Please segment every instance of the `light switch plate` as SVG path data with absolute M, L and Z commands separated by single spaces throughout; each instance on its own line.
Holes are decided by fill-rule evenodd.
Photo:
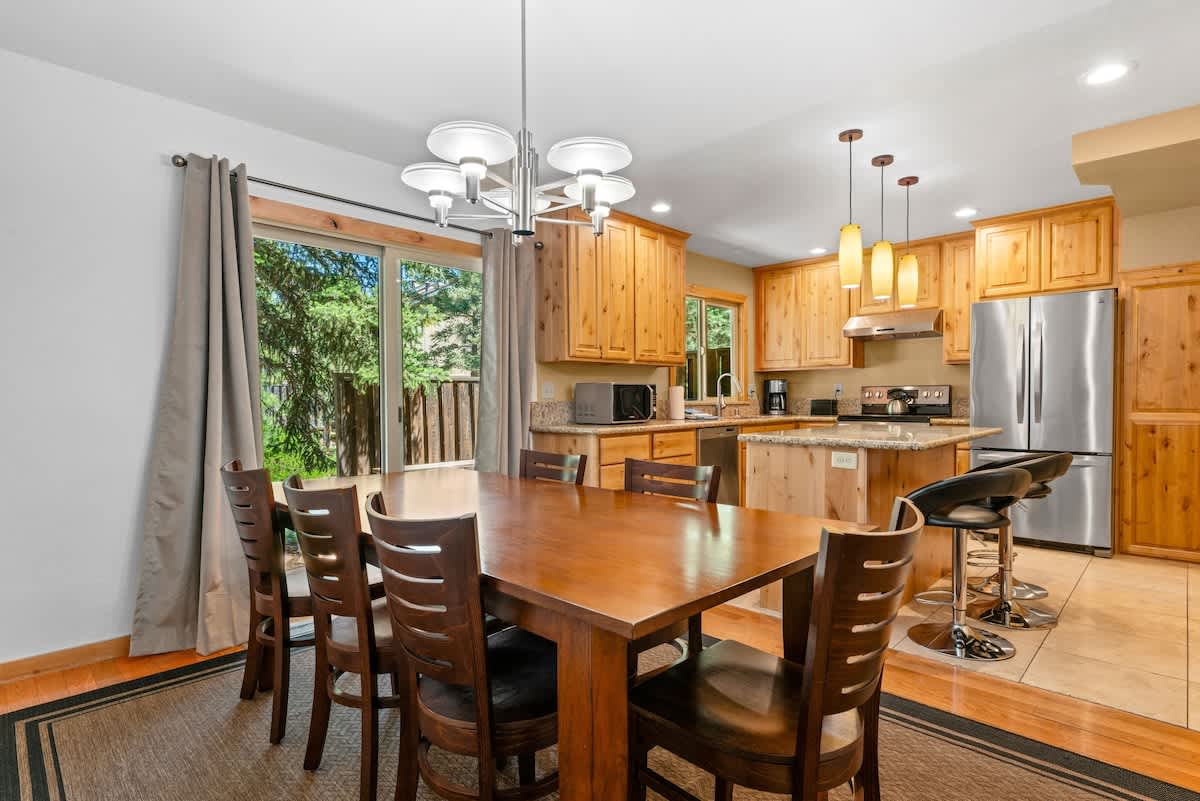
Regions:
M 553 382 L 546 381 L 542 383 L 541 396 L 542 400 L 551 401 L 555 399 L 555 390 Z
M 855 452 L 831 451 L 831 464 L 833 468 L 846 469 L 856 469 L 858 465 L 858 454 Z

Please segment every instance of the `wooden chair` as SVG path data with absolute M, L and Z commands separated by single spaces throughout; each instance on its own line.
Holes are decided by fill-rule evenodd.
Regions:
M 803 663 L 776 657 L 729 639 L 704 650 L 697 658 L 684 661 L 631 690 L 631 799 L 644 800 L 647 786 L 672 801 L 695 801 L 694 797 L 648 767 L 646 754 L 657 745 L 714 774 L 716 800 L 731 801 L 735 784 L 804 801 L 825 798 L 828 791 L 849 781 L 856 799 L 878 800 L 878 710 L 882 673 L 893 621 L 898 611 L 924 517 L 910 501 L 898 497 L 893 513 L 893 532 L 865 534 L 822 532 L 808 633 L 787 631 L 789 620 L 784 619 L 785 641 L 792 637 L 806 643 Z
M 558 772 L 535 777 L 535 753 L 556 744 L 558 732 L 556 654 L 555 644 L 515 627 L 485 635 L 475 515 L 443 520 L 406 521 L 387 517 L 382 495 L 376 492 L 368 498 L 367 513 L 386 588 L 389 609 L 402 663 L 400 680 L 407 697 L 398 772 L 397 801 L 415 800 L 417 771 L 434 793 L 452 801 L 467 799 L 521 801 L 542 797 L 558 789 Z M 431 746 L 478 758 L 478 792 L 438 773 L 427 757 Z M 497 764 L 514 755 L 518 760 L 519 786 L 502 790 L 496 787 Z
M 283 519 L 277 514 L 269 472 L 265 469 L 245 470 L 240 460 L 235 459 L 222 467 L 220 472 L 247 563 L 251 596 L 251 608 L 247 638 L 247 652 L 240 695 L 244 700 L 253 698 L 257 689 L 273 691 L 270 742 L 276 744 L 284 738 L 288 703 L 291 648 L 313 645 L 314 639 L 291 639 L 290 634 L 290 619 L 312 616 L 312 601 L 304 570 L 300 568 L 285 572 L 282 539 Z
M 626 458 L 624 489 L 629 492 L 668 496 L 715 503 L 718 495 L 721 471 L 719 466 L 678 465 Z M 630 677 L 636 676 L 638 655 L 657 646 L 674 642 L 686 636 L 688 655 L 694 655 L 703 648 L 701 615 L 697 614 L 684 621 L 644 636 L 631 644 L 629 655 Z M 643 674 L 643 678 L 655 673 Z
M 297 533 L 312 597 L 312 610 L 316 631 L 314 693 L 304 768 L 315 771 L 321 763 L 333 701 L 361 712 L 362 745 L 360 771 L 360 800 L 372 801 L 376 798 L 380 708 L 399 708 L 404 697 L 402 679 L 385 598 L 373 598 L 369 587 L 364 547 L 370 540 L 362 535 L 356 487 L 321 490 L 305 490 L 299 477 L 293 474 L 283 485 L 294 529 Z M 358 675 L 361 688 L 358 695 L 339 688 L 339 680 L 347 673 Z M 378 676 L 390 674 L 393 695 L 381 696 L 378 689 Z
M 586 469 L 587 455 L 571 455 L 522 449 L 519 473 L 521 479 L 538 479 L 583 485 Z

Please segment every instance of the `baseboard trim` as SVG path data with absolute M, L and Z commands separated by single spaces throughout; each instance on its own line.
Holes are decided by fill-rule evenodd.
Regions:
M 62 670 L 85 665 L 113 658 L 129 656 L 130 637 L 126 635 L 117 638 L 86 644 L 48 653 L 21 658 L 0 664 L 0 683 L 11 681 L 50 671 Z

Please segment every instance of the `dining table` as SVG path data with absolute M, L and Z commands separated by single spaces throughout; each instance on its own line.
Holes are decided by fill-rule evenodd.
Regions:
M 625 801 L 628 796 L 628 651 L 631 641 L 778 581 L 783 581 L 784 657 L 803 662 L 816 562 L 823 530 L 862 531 L 872 527 L 808 516 L 655 496 L 446 467 L 361 476 L 304 479 L 305 488 L 356 487 L 360 520 L 366 495 L 382 491 L 389 516 L 418 520 L 476 514 L 484 607 L 490 614 L 557 643 L 559 791 L 563 801 Z M 282 511 L 287 509 L 282 487 L 275 484 L 275 498 Z

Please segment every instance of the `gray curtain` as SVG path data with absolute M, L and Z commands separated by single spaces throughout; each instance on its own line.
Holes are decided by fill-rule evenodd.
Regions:
M 526 238 L 519 247 L 513 247 L 509 230 L 496 229 L 491 238 L 483 237 L 483 292 L 479 416 L 476 450 L 476 466 L 479 471 L 505 473 L 516 477 L 519 469 L 520 451 L 529 442 L 530 404 L 535 399 L 536 367 L 534 338 L 535 326 L 535 294 L 533 242 Z
M 227 160 L 189 155 L 185 173 L 177 287 L 170 342 L 162 380 L 145 498 L 140 579 L 132 626 L 131 655 L 195 648 L 205 654 L 245 640 L 249 610 L 246 566 L 219 476 L 220 465 L 236 457 L 252 468 L 261 464 L 259 373 L 253 242 L 244 164 L 231 171 Z

